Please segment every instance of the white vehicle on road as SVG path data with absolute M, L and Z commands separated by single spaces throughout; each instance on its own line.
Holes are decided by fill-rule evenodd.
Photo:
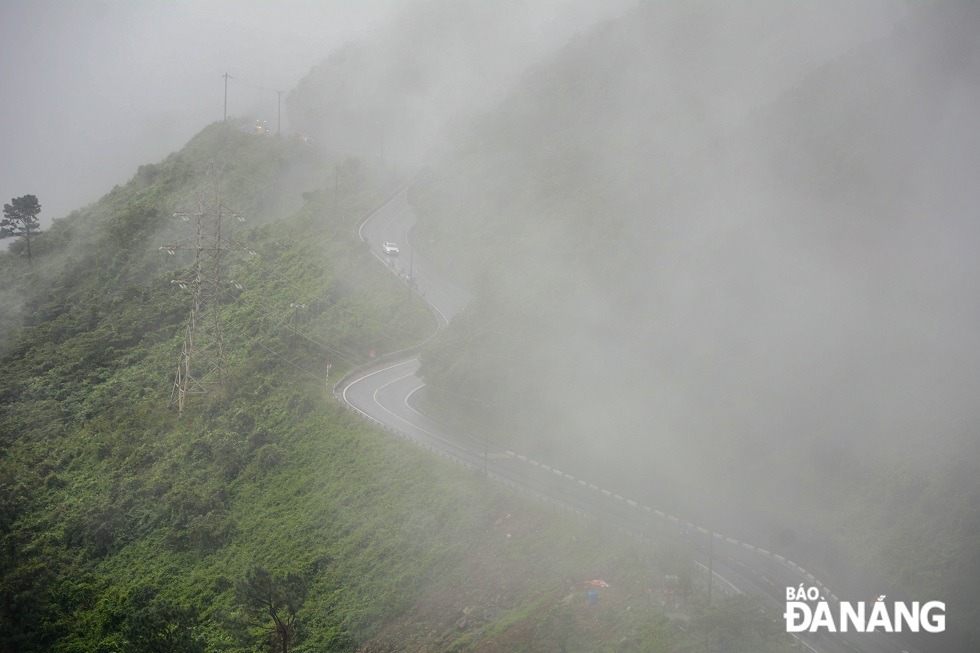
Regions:
M 399 254 L 399 249 L 396 243 L 388 241 L 383 243 L 382 249 L 386 255 L 394 256 Z

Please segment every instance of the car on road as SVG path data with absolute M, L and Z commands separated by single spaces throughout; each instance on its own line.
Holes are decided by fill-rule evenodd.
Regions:
M 383 243 L 382 249 L 386 255 L 399 255 L 399 249 L 396 243 L 388 241 Z

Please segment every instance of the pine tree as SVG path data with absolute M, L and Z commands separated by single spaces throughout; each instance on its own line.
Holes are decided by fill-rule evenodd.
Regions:
M 0 222 L 0 239 L 12 237 L 21 237 L 25 241 L 29 265 L 31 261 L 31 240 L 33 236 L 40 232 L 38 216 L 41 208 L 36 195 L 25 195 L 17 198 L 13 198 L 11 204 L 5 204 L 3 208 L 3 218 Z

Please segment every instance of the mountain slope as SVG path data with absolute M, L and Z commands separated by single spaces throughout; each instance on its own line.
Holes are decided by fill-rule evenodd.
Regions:
M 43 233 L 31 270 L 12 252 L 2 261 L 25 295 L 29 323 L 14 333 L 3 359 L 4 374 L 0 382 L 3 510 L 0 597 L 0 650 L 139 650 L 137 618 L 161 620 L 196 642 L 216 646 L 234 636 L 234 588 L 256 564 L 276 574 L 299 573 L 307 584 L 308 643 L 346 647 L 404 599 L 398 594 L 371 597 L 374 570 L 392 572 L 373 563 L 384 541 L 407 539 L 439 514 L 443 493 L 420 453 L 401 448 L 362 458 L 359 452 L 392 447 L 327 400 L 324 385 L 330 362 L 336 372 L 369 359 L 370 348 L 383 352 L 420 339 L 432 329 L 431 319 L 419 304 L 406 304 L 398 287 L 354 242 L 350 224 L 390 190 L 391 179 L 352 160 L 339 164 L 337 185 L 283 198 L 282 191 L 333 170 L 335 163 L 302 144 L 262 139 L 215 124 L 161 164 L 143 167 L 131 181 Z M 227 241 L 223 273 L 234 280 L 220 303 L 229 363 L 224 385 L 207 396 L 191 395 L 184 418 L 167 408 L 191 296 L 169 282 L 185 275 L 194 258 L 166 256 L 158 247 L 182 236 L 174 208 L 194 208 L 211 157 L 224 205 L 267 225 L 236 233 Z M 397 527 L 388 512 L 369 511 L 370 497 L 390 495 L 385 510 L 418 517 Z M 259 255 L 244 261 L 232 245 L 242 239 Z M 429 568 L 409 547 L 404 554 L 420 574 Z M 362 588 L 339 602 L 334 594 L 353 583 Z M 240 648 L 255 640 L 254 628 L 245 629 Z M 420 493 L 405 490 L 422 478 L 428 488 Z M 350 495 L 363 482 L 375 490 Z M 424 552 L 436 565 L 442 553 Z M 302 316 L 289 303 L 305 304 Z
M 498 486 L 358 420 L 331 398 L 328 387 L 346 369 L 429 336 L 434 321 L 355 239 L 352 226 L 390 193 L 397 176 L 358 160 L 335 161 L 305 144 L 259 138 L 219 124 L 208 127 L 181 151 L 156 164 L 141 167 L 132 180 L 43 233 L 31 268 L 14 252 L 0 256 L 0 263 L 21 286 L 27 323 L 9 334 L 0 386 L 0 651 L 268 651 L 271 619 L 247 600 L 257 589 L 272 587 L 273 604 L 288 592 L 295 611 L 292 651 L 500 651 L 566 646 L 567 650 L 685 651 L 696 641 L 678 631 L 664 615 L 688 620 L 687 633 L 769 651 L 786 651 L 786 641 L 749 601 L 714 608 L 744 618 L 738 632 L 715 634 L 715 612 L 699 604 L 667 606 L 649 600 L 661 587 L 654 570 L 691 581 L 694 571 L 682 550 L 652 550 Z M 174 208 L 196 210 L 200 191 L 211 193 L 214 180 L 225 205 L 259 224 L 236 228 L 221 266 L 229 281 L 220 308 L 228 355 L 225 381 L 207 395 L 191 394 L 182 418 L 169 406 L 191 295 L 170 282 L 187 275 L 193 256 L 169 256 L 158 248 L 195 232 L 174 215 Z M 608 580 L 600 607 L 585 603 L 585 581 Z

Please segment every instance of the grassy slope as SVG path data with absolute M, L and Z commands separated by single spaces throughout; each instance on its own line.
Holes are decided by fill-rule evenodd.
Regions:
M 260 629 L 236 629 L 235 585 L 257 564 L 280 576 L 297 572 L 308 586 L 298 650 L 348 650 L 363 640 L 367 650 L 538 650 L 575 634 L 567 650 L 620 650 L 625 637 L 636 650 L 683 650 L 690 644 L 662 621 L 643 593 L 653 569 L 684 570 L 683 556 L 660 557 L 601 535 L 601 529 L 547 511 L 356 420 L 330 399 L 324 371 L 331 362 L 333 375 L 366 358 L 370 347 L 382 353 L 413 342 L 431 329 L 431 320 L 353 240 L 350 226 L 391 188 L 385 173 L 353 161 L 341 163 L 335 214 L 333 162 L 300 145 L 259 139 L 215 124 L 161 164 L 143 167 L 131 181 L 55 226 L 38 240 L 35 266 L 28 271 L 14 253 L 0 262 L 21 288 L 29 323 L 11 333 L 3 356 L 0 479 L 0 651 L 148 651 L 150 633 L 168 637 L 161 650 L 260 651 Z M 228 265 L 241 290 L 229 290 L 222 311 L 230 362 L 225 385 L 208 396 L 191 395 L 184 418 L 166 408 L 190 299 L 169 283 L 190 260 L 169 261 L 156 247 L 185 235 L 170 216 L 175 207 L 194 206 L 208 159 L 219 162 L 218 184 L 227 203 L 248 216 L 265 216 L 266 223 L 235 234 L 260 256 Z M 582 605 L 583 580 L 599 576 L 614 584 L 598 610 Z M 288 305 L 307 304 L 301 320 Z
M 223 165 L 220 188 L 245 215 L 284 214 L 299 203 L 277 201 L 281 187 L 314 177 L 326 179 L 328 162 L 295 144 L 266 142 L 215 125 L 159 166 L 144 166 L 132 181 L 59 224 L 39 241 L 39 262 L 30 272 L 12 255 L 3 262 L 25 287 L 31 324 L 16 334 L 4 358 L 3 396 L 4 586 L 5 645 L 22 650 L 79 649 L 118 639 L 119 606 L 142 587 L 178 602 L 206 606 L 205 615 L 228 601 L 228 584 L 248 563 L 304 569 L 342 555 L 355 577 L 357 564 L 341 545 L 330 546 L 323 529 L 334 525 L 359 542 L 377 522 L 353 519 L 368 495 L 352 498 L 353 479 L 382 478 L 396 494 L 420 472 L 397 461 L 416 454 L 402 451 L 373 471 L 351 465 L 346 459 L 380 444 L 347 416 L 325 406 L 326 362 L 339 372 L 367 357 L 368 346 L 383 351 L 415 341 L 432 327 L 420 305 L 406 305 L 398 291 L 351 242 L 349 225 L 387 192 L 383 177 L 349 162 L 340 167 L 339 215 L 332 215 L 333 198 L 313 191 L 291 220 L 254 229 L 244 235 L 260 257 L 230 268 L 244 289 L 228 298 L 223 317 L 230 364 L 227 388 L 211 397 L 192 397 L 189 415 L 180 421 L 166 406 L 190 298 L 168 283 L 175 273 L 154 246 L 183 235 L 165 226 L 174 207 L 192 201 L 208 157 Z M 377 608 L 349 607 L 344 618 L 357 633 L 389 610 L 388 599 L 351 598 Z M 295 321 L 290 302 L 307 303 L 303 321 Z M 393 501 L 390 510 L 408 512 L 411 506 Z M 372 547 L 358 546 L 359 553 L 371 559 Z M 395 322 L 402 328 L 387 330 L 380 325 Z M 326 347 L 321 332 L 333 337 Z

